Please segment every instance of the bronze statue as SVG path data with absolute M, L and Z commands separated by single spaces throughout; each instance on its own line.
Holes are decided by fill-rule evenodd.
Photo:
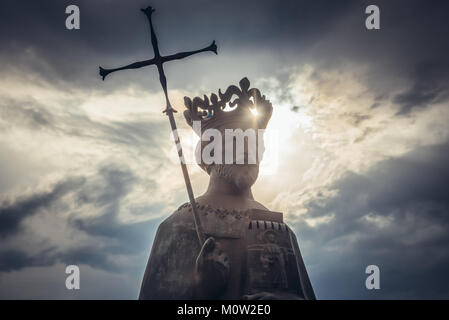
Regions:
M 258 177 L 260 157 L 253 162 L 248 160 L 253 157 L 246 148 L 243 153 L 243 164 L 233 155 L 230 162 L 206 162 L 200 157 L 199 164 L 210 176 L 210 184 L 205 194 L 195 199 L 192 190 L 173 114 L 176 110 L 172 108 L 168 97 L 167 82 L 162 63 L 184 58 L 197 53 L 209 51 L 217 53 L 215 41 L 209 46 L 199 50 L 163 56 L 159 52 L 157 39 L 152 22 L 153 7 L 142 9 L 149 21 L 154 58 L 114 69 L 98 68 L 103 81 L 107 75 L 116 71 L 153 65 L 157 67 L 166 102 L 165 113 L 169 118 L 190 202 L 183 205 L 160 225 L 155 238 L 140 291 L 139 299 L 316 299 L 307 274 L 294 233 L 283 221 L 282 213 L 270 211 L 254 199 L 250 189 Z M 240 88 L 231 85 L 224 93 L 203 98 L 185 99 L 186 110 L 184 116 L 189 124 L 199 123 L 202 129 L 213 129 L 223 133 L 227 129 L 265 129 L 271 116 L 273 106 L 256 88 L 249 89 L 249 81 L 245 78 L 240 81 Z M 257 136 L 257 153 L 262 154 L 263 144 L 259 143 L 263 137 Z M 251 114 L 250 109 L 256 109 L 259 114 L 256 118 Z M 225 159 L 227 148 L 221 148 Z M 199 149 L 203 149 L 203 140 Z
M 160 225 L 155 238 L 141 288 L 140 299 L 316 299 L 308 277 L 294 233 L 283 221 L 282 213 L 270 211 L 252 197 L 251 187 L 257 179 L 259 167 L 259 159 L 255 164 L 219 163 L 206 164 L 199 158 L 199 165 L 210 175 L 210 182 L 206 193 L 195 199 L 201 225 L 207 239 L 201 247 L 197 242 L 191 204 L 184 204 Z M 214 129 L 224 133 L 226 129 L 256 130 L 265 128 L 271 116 L 273 106 L 256 88 L 249 89 L 249 81 L 245 78 L 240 81 L 240 88 L 231 85 L 225 93 L 203 98 L 184 98 L 187 109 L 184 114 L 187 121 L 191 126 L 195 120 L 200 122 L 202 130 Z M 258 110 L 257 118 L 249 111 L 254 108 Z M 226 112 L 226 106 L 235 108 Z M 204 142 L 200 142 L 200 149 L 204 147 Z

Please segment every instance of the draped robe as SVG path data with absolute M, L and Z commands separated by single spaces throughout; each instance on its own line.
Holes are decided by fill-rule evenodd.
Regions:
M 266 292 L 272 293 L 284 299 L 316 299 L 301 255 L 295 234 L 283 221 L 283 213 L 257 209 L 242 211 L 219 209 L 206 205 L 197 205 L 200 218 L 206 237 L 213 236 L 229 257 L 230 265 L 230 274 L 228 283 L 225 289 L 217 299 L 242 299 L 244 295 Z M 201 250 L 195 228 L 190 204 L 186 203 L 160 224 L 156 234 L 142 283 L 139 299 L 175 299 L 186 300 L 195 299 L 194 288 L 194 270 L 196 258 Z

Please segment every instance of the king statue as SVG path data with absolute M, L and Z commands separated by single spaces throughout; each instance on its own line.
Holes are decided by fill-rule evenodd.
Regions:
M 225 92 L 202 98 L 184 98 L 186 109 L 183 114 L 188 124 L 195 128 L 194 123 L 200 124 L 202 132 L 212 129 L 221 133 L 222 141 L 213 141 L 223 144 L 222 153 L 233 153 L 231 161 L 205 161 L 201 156 L 197 163 L 210 177 L 209 185 L 205 193 L 194 200 L 196 210 L 205 240 L 201 245 L 198 240 L 196 224 L 190 203 L 183 204 L 170 216 L 161 223 L 156 234 L 141 286 L 139 299 L 247 299 L 251 300 L 264 299 L 316 299 L 301 254 L 295 234 L 284 222 L 282 212 L 272 212 L 254 199 L 251 189 L 258 176 L 260 159 L 250 162 L 249 142 L 244 145 L 244 161 L 238 161 L 237 152 L 229 151 L 225 142 L 226 130 L 245 132 L 249 129 L 259 130 L 265 129 L 272 114 L 272 104 L 255 88 L 250 88 L 249 80 L 245 78 L 240 81 L 240 87 L 230 86 Z M 206 146 L 204 139 L 200 139 L 199 145 L 200 155 Z M 263 152 L 263 142 L 257 141 L 258 155 Z
M 265 130 L 272 113 L 272 104 L 255 88 L 250 89 L 248 78 L 241 79 L 239 87 L 232 85 L 224 93 L 212 94 L 210 98 L 185 98 L 186 109 L 184 115 L 188 123 L 201 138 L 199 145 L 200 156 L 198 162 L 211 178 L 207 192 L 198 198 L 194 197 L 174 117 L 175 110 L 170 103 L 163 64 L 205 52 L 218 53 L 215 41 L 201 49 L 164 56 L 160 54 L 157 36 L 151 19 L 155 9 L 149 6 L 141 10 L 148 19 L 154 58 L 129 64 L 122 67 L 110 69 L 99 67 L 99 73 L 103 80 L 110 74 L 118 71 L 153 66 L 157 68 L 166 103 L 165 113 L 168 117 L 177 149 L 190 203 L 184 204 L 160 225 L 156 234 L 141 286 L 139 299 L 316 299 L 293 231 L 284 223 L 282 213 L 270 211 L 253 198 L 251 188 L 258 176 L 261 157 L 263 153 L 263 134 L 254 138 L 239 139 L 244 148 L 239 148 L 232 143 L 230 148 L 225 134 L 230 131 L 238 132 L 231 142 L 241 133 Z M 215 147 L 205 159 L 202 153 L 208 154 L 209 146 L 203 138 L 207 132 L 212 133 Z

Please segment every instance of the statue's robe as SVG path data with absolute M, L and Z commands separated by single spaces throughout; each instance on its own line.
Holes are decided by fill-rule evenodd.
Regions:
M 244 295 L 266 292 L 273 293 L 283 297 L 303 299 L 316 299 L 301 255 L 295 234 L 287 225 L 283 223 L 282 213 L 255 209 L 240 211 L 219 209 L 197 204 L 200 218 L 206 237 L 213 236 L 229 257 L 230 265 L 230 275 L 228 284 L 225 290 L 217 299 L 242 299 Z M 196 259 L 200 251 L 200 247 L 193 220 L 192 210 L 190 204 L 184 204 L 168 218 L 160 224 L 156 234 L 142 283 L 139 299 L 195 299 L 194 280 L 194 269 Z

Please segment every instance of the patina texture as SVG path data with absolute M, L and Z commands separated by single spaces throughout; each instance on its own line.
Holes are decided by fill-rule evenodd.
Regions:
M 183 205 L 160 225 L 156 235 L 141 287 L 140 299 L 316 299 L 301 255 L 295 234 L 284 222 L 282 213 L 271 211 L 254 199 L 251 189 L 258 176 L 261 157 L 254 164 L 248 161 L 250 142 L 246 142 L 242 152 L 246 160 L 242 163 L 236 160 L 235 152 L 225 148 L 227 144 L 224 135 L 220 134 L 216 138 L 222 154 L 220 159 L 225 159 L 228 152 L 232 152 L 230 163 L 212 161 L 207 164 L 200 159 L 198 163 L 211 177 L 206 193 L 195 199 L 193 208 L 191 202 Z M 185 98 L 186 111 L 184 113 L 187 123 L 193 127 L 195 121 L 200 124 L 201 129 L 211 129 L 221 133 L 230 130 L 265 129 L 271 116 L 273 107 L 270 101 L 263 96 L 257 88 L 250 88 L 250 82 L 246 77 L 239 82 L 240 87 L 230 86 L 224 93 L 212 94 L 210 98 Z M 205 241 L 197 242 L 198 226 L 201 226 Z M 257 153 L 264 148 L 262 135 L 261 140 L 256 142 Z M 203 151 L 203 138 L 199 143 L 199 149 Z M 250 110 L 256 109 L 257 117 Z M 201 132 L 194 130 L 201 137 Z M 226 106 L 235 107 L 228 110 Z
M 213 237 L 229 257 L 230 273 L 227 285 L 224 290 L 214 297 L 204 297 L 196 292 L 194 270 L 197 257 L 200 249 L 191 212 L 191 206 L 187 203 L 183 205 L 161 224 L 157 232 L 142 284 L 140 299 L 190 299 L 203 298 L 226 299 L 244 299 L 262 292 L 270 293 L 264 298 L 279 299 L 316 299 L 298 246 L 295 234 L 283 221 L 282 213 L 259 209 L 231 210 L 198 203 L 198 210 L 206 237 Z

